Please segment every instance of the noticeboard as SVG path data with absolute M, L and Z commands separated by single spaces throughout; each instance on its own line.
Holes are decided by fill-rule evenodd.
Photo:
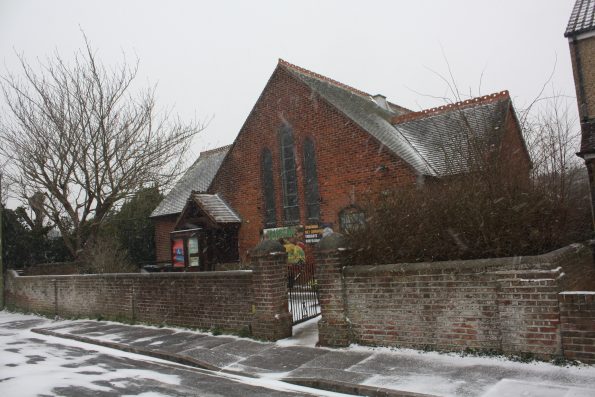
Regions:
M 312 224 L 304 226 L 295 226 L 275 228 L 263 229 L 263 239 L 268 240 L 291 239 L 295 238 L 296 242 L 301 242 L 307 244 L 317 244 L 323 236 L 333 232 L 331 223 L 320 223 L 318 224 Z

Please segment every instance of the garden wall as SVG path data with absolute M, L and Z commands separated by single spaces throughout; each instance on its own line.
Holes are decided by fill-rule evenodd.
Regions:
M 252 315 L 252 271 L 244 271 L 188 273 L 116 274 L 94 275 L 34 276 L 18 276 L 12 270 L 6 277 L 6 303 L 8 307 L 13 307 L 32 312 L 69 317 L 80 317 L 135 321 L 157 324 L 166 324 L 207 329 L 215 327 L 232 331 L 238 331 L 249 328 Z
M 507 354 L 531 354 L 544 359 L 562 355 L 595 363 L 595 302 L 592 295 L 560 294 L 564 287 L 570 285 L 578 287 L 591 284 L 586 275 L 592 274 L 593 260 L 591 249 L 578 243 L 541 256 L 425 263 L 397 264 L 370 266 L 349 264 L 340 237 L 333 242 L 321 241 L 317 257 L 322 317 L 319 323 L 320 343 L 324 345 L 346 345 L 350 343 L 445 350 L 473 349 L 494 351 Z
M 576 359 L 585 362 L 595 363 L 595 292 L 579 291 L 561 292 L 560 298 L 561 332 L 564 356 L 571 359 Z
M 9 271 L 5 280 L 5 302 L 7 307 L 36 313 L 69 317 L 99 318 L 155 324 L 164 324 L 205 329 L 217 328 L 230 332 L 250 332 L 253 336 L 261 339 L 276 340 L 291 336 L 291 316 L 288 311 L 287 280 L 287 255 L 282 245 L 277 242 L 265 241 L 252 250 L 250 270 L 173 273 L 125 273 L 113 274 L 20 276 L 13 270 Z

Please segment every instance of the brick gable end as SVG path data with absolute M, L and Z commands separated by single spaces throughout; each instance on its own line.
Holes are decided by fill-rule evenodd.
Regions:
M 283 66 L 278 66 L 246 121 L 211 185 L 209 192 L 220 194 L 240 215 L 243 220 L 239 236 L 240 254 L 244 260 L 246 251 L 258 243 L 260 231 L 263 227 L 264 215 L 261 168 L 261 152 L 266 147 L 272 152 L 277 226 L 283 226 L 283 205 L 278 130 L 284 122 L 292 126 L 294 136 L 301 224 L 306 224 L 305 213 L 303 152 L 304 140 L 309 137 L 314 141 L 321 202 L 321 222 L 332 223 L 335 230 L 339 229 L 338 215 L 340 210 L 363 199 L 364 194 L 415 183 L 416 176 L 409 165 L 392 154 L 373 137 L 290 74 Z

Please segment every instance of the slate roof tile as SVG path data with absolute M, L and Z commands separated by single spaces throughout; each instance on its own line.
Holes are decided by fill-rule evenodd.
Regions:
M 295 66 L 284 61 L 280 61 L 281 65 L 285 66 L 291 73 L 310 87 L 313 91 L 318 93 L 332 105 L 368 132 L 391 151 L 409 164 L 420 174 L 433 174 L 432 170 L 424 160 L 405 140 L 400 134 L 396 134 L 394 128 L 390 122 L 392 117 L 409 112 L 404 108 L 393 105 L 393 113 L 380 107 L 370 95 L 345 85 Z
M 455 104 L 418 112 L 412 112 L 405 108 L 391 104 L 391 111 L 379 106 L 369 94 L 281 60 L 279 64 L 325 99 L 332 105 L 370 134 L 393 153 L 405 161 L 420 175 L 441 176 L 462 172 L 468 169 L 467 157 L 469 152 L 463 141 L 464 134 L 472 131 L 478 137 L 496 139 L 501 135 L 497 133 L 504 123 L 510 103 L 510 98 L 507 91 L 468 100 Z M 468 133 L 464 138 L 469 141 Z
M 217 194 L 192 193 L 192 198 L 198 205 L 211 219 L 217 223 L 241 223 L 241 220 L 238 214 Z
M 206 192 L 229 149 L 230 145 L 222 147 L 204 152 L 203 151 L 193 165 L 191 165 L 153 212 L 150 218 L 180 213 L 184 207 L 188 199 L 193 191 L 200 192 Z
M 469 167 L 470 143 L 468 132 L 472 131 L 475 136 L 495 144 L 501 135 L 511 102 L 507 91 L 489 95 L 437 108 L 415 112 L 389 102 L 388 109 L 376 102 L 372 96 L 360 90 L 291 64 L 279 59 L 279 65 L 284 68 L 376 139 L 386 148 L 409 164 L 420 175 L 443 176 L 467 171 Z M 181 213 L 191 193 L 197 202 L 222 222 L 239 222 L 239 217 L 219 196 L 205 193 L 232 145 L 202 153 L 155 210 L 150 217 Z
M 572 11 L 564 36 L 567 37 L 595 30 L 595 0 L 577 0 Z
M 488 145 L 497 144 L 503 131 L 510 104 L 510 98 L 500 93 L 496 100 L 489 100 L 477 102 L 472 106 L 460 107 L 454 106 L 442 112 L 428 112 L 422 117 L 412 117 L 395 124 L 395 128 L 427 162 L 436 175 L 442 176 L 463 173 L 469 171 L 472 165 L 471 163 L 475 157 L 473 148 L 476 143 L 480 145 Z

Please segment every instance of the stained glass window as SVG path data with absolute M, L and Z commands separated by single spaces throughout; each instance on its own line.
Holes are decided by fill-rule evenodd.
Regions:
M 284 219 L 286 225 L 294 225 L 299 223 L 299 209 L 297 183 L 297 177 L 295 161 L 294 142 L 293 135 L 291 127 L 285 124 L 280 128 L 281 170 L 283 193 Z
M 264 206 L 264 226 L 267 228 L 276 227 L 276 217 L 275 192 L 273 178 L 273 167 L 271 151 L 267 148 L 265 148 L 262 153 L 262 174 Z
M 318 184 L 316 163 L 314 142 L 309 138 L 307 138 L 304 143 L 304 165 L 305 187 L 306 212 L 307 220 L 310 222 L 318 222 L 320 219 L 320 198 Z

